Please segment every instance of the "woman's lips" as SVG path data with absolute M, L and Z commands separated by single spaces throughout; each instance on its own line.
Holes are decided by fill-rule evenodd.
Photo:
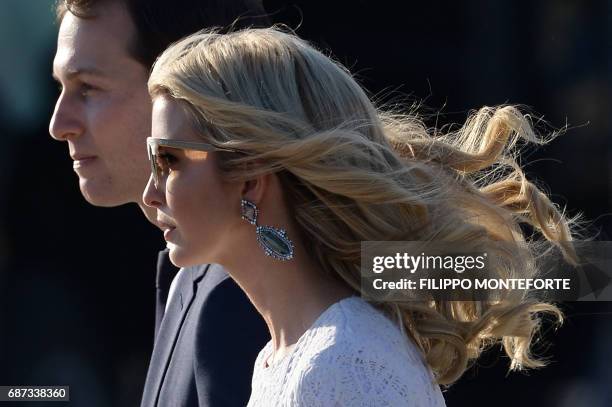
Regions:
M 164 227 L 164 238 L 167 242 L 170 239 L 171 235 L 171 234 L 175 229 L 175 227 Z
M 157 220 L 157 225 L 163 232 L 164 239 L 167 241 L 169 240 L 172 233 L 175 229 L 175 226 L 162 220 L 163 219 L 159 218 Z

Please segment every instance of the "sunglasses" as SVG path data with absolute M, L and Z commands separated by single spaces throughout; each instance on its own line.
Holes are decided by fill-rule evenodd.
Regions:
M 207 152 L 220 151 L 233 152 L 237 152 L 237 150 L 218 148 L 208 143 L 202 142 L 196 142 L 164 139 L 160 138 L 148 137 L 147 142 L 148 157 L 151 164 L 151 170 L 155 187 L 158 188 L 161 178 L 166 174 L 168 167 L 166 160 L 162 157 L 160 157 L 159 150 L 159 146 L 185 150 L 193 150 Z

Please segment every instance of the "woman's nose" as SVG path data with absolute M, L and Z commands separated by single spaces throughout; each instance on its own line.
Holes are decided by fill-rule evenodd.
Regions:
M 158 208 L 162 206 L 164 202 L 164 194 L 159 191 L 154 182 L 153 178 L 153 174 L 151 174 L 148 181 L 143 193 L 142 199 L 145 205 L 150 206 L 148 207 Z

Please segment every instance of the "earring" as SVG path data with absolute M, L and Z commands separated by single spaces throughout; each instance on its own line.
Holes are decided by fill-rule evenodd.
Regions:
M 293 242 L 287 236 L 285 230 L 276 228 L 269 226 L 261 226 L 257 225 L 257 219 L 260 211 L 254 203 L 244 199 L 241 199 L 241 215 L 243 219 L 256 226 L 257 241 L 267 255 L 279 260 L 289 260 L 293 258 L 294 250 Z

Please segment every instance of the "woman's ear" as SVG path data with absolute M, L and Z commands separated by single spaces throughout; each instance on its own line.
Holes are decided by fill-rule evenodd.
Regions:
M 260 203 L 268 188 L 270 184 L 270 178 L 274 175 L 270 174 L 265 174 L 244 182 L 242 189 L 242 198 L 247 200 L 256 204 L 256 205 Z

